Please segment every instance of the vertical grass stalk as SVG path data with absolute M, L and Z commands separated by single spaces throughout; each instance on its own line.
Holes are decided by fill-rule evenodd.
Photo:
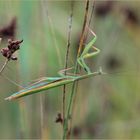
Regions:
M 70 48 L 71 38 L 72 22 L 73 14 L 74 1 L 71 1 L 71 10 L 69 18 L 68 34 L 67 43 L 67 49 L 65 59 L 65 65 L 64 69 L 67 69 L 68 65 L 69 52 Z M 65 96 L 66 90 L 66 85 L 64 85 L 63 90 L 63 101 L 62 108 L 63 116 L 63 120 L 65 120 L 65 102 L 66 94 Z M 64 73 L 66 76 L 66 71 Z M 63 126 L 64 128 L 64 124 L 63 122 Z
M 63 132 L 64 130 L 63 139 L 69 138 L 70 136 L 71 130 L 70 132 L 71 128 L 69 130 L 68 128 L 68 124 L 71 117 L 71 112 L 73 99 L 75 91 L 76 85 L 77 82 L 74 82 L 72 86 L 72 91 L 71 93 L 69 102 L 68 107 L 66 118 L 64 122 L 64 125 Z M 80 55 L 82 50 L 83 50 L 82 46 L 83 47 L 84 40 L 86 29 L 87 22 L 88 20 L 89 4 L 89 0 L 86 0 L 86 8 L 85 13 L 83 26 L 81 35 L 79 45 L 77 56 L 78 58 Z M 75 74 L 76 74 L 78 70 L 78 65 L 76 60 L 74 75 Z

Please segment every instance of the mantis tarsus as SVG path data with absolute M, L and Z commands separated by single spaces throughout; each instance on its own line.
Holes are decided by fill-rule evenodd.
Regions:
M 87 72 L 87 74 L 75 76 L 65 75 L 62 73 L 61 72 L 60 77 L 46 77 L 39 81 L 27 87 L 26 87 L 18 92 L 17 92 L 6 98 L 4 99 L 7 100 L 11 100 L 19 98 L 25 96 L 40 92 L 41 91 L 60 86 L 71 83 L 75 81 L 81 80 L 89 77 L 101 74 L 104 74 L 101 68 L 96 72 L 91 72 L 90 68 L 87 66 L 84 59 L 95 56 L 101 51 L 99 49 L 93 46 L 97 38 L 96 34 L 91 30 L 89 29 L 93 36 L 94 36 L 92 40 L 86 45 L 81 55 L 77 59 L 78 64 Z M 92 47 L 94 50 L 94 51 L 89 53 L 89 51 Z

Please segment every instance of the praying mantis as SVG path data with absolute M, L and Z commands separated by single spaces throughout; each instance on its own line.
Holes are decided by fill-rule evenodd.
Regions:
M 83 51 L 79 57 L 77 58 L 77 62 L 86 72 L 86 74 L 82 75 L 64 75 L 62 71 L 61 70 L 60 76 L 58 77 L 45 77 L 40 80 L 37 82 L 31 85 L 24 88 L 18 92 L 17 92 L 6 98 L 4 99 L 7 100 L 12 100 L 16 99 L 29 95 L 33 94 L 46 90 L 60 86 L 75 82 L 83 79 L 102 74 L 107 74 L 103 72 L 101 68 L 99 68 L 99 70 L 95 72 L 91 72 L 90 68 L 89 68 L 85 62 L 85 59 L 96 56 L 100 51 L 100 49 L 99 49 L 94 46 L 93 46 L 97 39 L 97 37 L 95 33 L 90 29 L 89 29 L 91 33 L 93 36 L 92 40 L 86 45 Z M 95 51 L 90 52 L 88 51 L 92 48 Z M 65 69 L 64 71 L 68 70 L 69 69 Z

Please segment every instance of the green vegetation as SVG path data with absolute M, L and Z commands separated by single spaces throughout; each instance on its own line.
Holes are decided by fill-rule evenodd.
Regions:
M 139 1 L 119 1 L 115 2 L 99 1 L 42 1 L 25 0 L 19 1 L 14 0 L 8 1 L 1 0 L 0 3 L 0 39 L 2 37 L 1 48 L 7 47 L 7 39 L 12 38 L 23 41 L 20 45 L 20 49 L 16 55 L 19 60 L 9 62 L 3 71 L 0 80 L 1 84 L 0 109 L 1 113 L 0 118 L 0 139 L 14 138 L 12 139 L 23 138 L 34 139 L 38 138 L 51 139 L 55 138 L 59 139 L 66 135 L 67 138 L 88 138 L 92 139 L 102 138 L 107 139 L 122 138 L 129 139 L 140 138 L 140 129 L 139 125 L 140 121 L 139 109 L 140 97 L 139 93 L 140 89 L 139 66 L 140 68 L 139 55 L 140 43 L 139 39 L 140 29 Z M 34 79 L 38 79 L 42 77 L 58 77 L 57 72 L 74 66 L 75 77 L 87 73 L 77 65 L 77 59 L 81 54 L 93 37 L 87 29 L 84 23 L 93 31 L 95 32 L 98 38 L 94 45 L 102 51 L 96 57 L 85 59 L 86 63 L 92 72 L 96 71 L 101 67 L 106 74 L 89 78 L 60 87 L 53 88 L 50 90 L 42 91 L 42 93 L 35 94 L 28 96 L 9 102 L 3 99 L 22 89 L 8 81 L 6 77 L 24 87 L 34 83 Z M 5 61 L 4 57 L 0 54 L 0 66 L 2 67 Z M 11 29 L 12 33 L 6 32 L 5 28 Z M 70 108 L 70 113 L 67 114 L 68 108 Z M 71 129 L 71 135 L 68 134 Z M 65 115 L 65 120 L 62 119 Z

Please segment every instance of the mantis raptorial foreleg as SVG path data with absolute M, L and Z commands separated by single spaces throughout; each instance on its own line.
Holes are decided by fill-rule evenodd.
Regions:
M 91 32 L 94 37 L 85 47 L 82 53 L 77 59 L 77 61 L 82 68 L 89 74 L 92 73 L 90 69 L 85 62 L 85 60 L 83 59 L 89 58 L 93 56 L 95 56 L 101 51 L 99 49 L 93 46 L 96 41 L 97 37 L 95 33 L 89 28 L 88 28 L 90 32 Z M 62 76 L 65 76 L 64 72 L 69 70 L 73 68 L 69 68 L 67 69 L 62 70 L 58 73 Z M 90 52 L 89 54 L 89 51 L 91 48 L 94 49 L 94 52 Z M 75 74 L 73 75 L 74 74 L 70 74 L 71 76 L 75 76 Z M 68 72 L 67 74 L 69 74 Z
M 95 56 L 101 51 L 99 49 L 93 46 L 93 45 L 95 42 L 97 38 L 96 34 L 90 29 L 89 28 L 90 32 L 94 35 L 94 37 L 85 47 L 81 55 L 80 54 L 80 58 L 79 56 L 77 60 L 79 64 L 84 70 L 85 68 L 85 70 L 88 74 L 92 73 L 90 70 L 90 69 L 86 64 L 84 60 L 86 58 L 93 57 L 91 56 Z M 92 48 L 96 51 L 92 52 L 88 53 L 90 52 L 88 51 Z

